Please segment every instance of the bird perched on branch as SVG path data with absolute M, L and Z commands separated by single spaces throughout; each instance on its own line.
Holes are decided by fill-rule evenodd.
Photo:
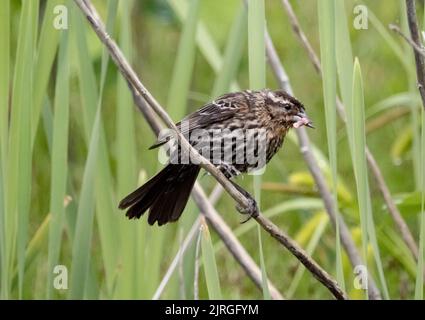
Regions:
M 189 115 L 175 125 L 194 148 L 204 157 L 213 163 L 229 180 L 240 174 L 263 168 L 281 147 L 285 136 L 289 129 L 304 126 L 312 127 L 311 121 L 307 118 L 303 104 L 283 90 L 274 90 L 265 89 L 257 91 L 249 90 L 226 94 L 207 104 L 197 111 Z M 172 132 L 168 131 L 160 137 L 150 149 L 156 148 L 163 145 L 168 146 L 170 158 L 167 165 L 156 175 L 143 185 L 127 196 L 119 204 L 120 209 L 128 209 L 126 216 L 130 218 L 139 218 L 149 209 L 148 223 L 152 225 L 156 222 L 160 225 L 176 221 L 182 214 L 201 167 L 189 153 L 182 150 Z M 237 189 L 250 199 L 256 208 L 255 200 L 244 189 L 232 182 Z

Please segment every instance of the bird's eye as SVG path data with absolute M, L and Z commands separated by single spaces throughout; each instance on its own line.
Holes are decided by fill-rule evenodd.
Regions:
M 285 111 L 286 110 L 288 111 L 291 110 L 291 106 L 288 104 L 284 104 Z

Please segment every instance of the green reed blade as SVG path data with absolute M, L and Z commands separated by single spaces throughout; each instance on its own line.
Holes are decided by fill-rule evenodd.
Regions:
M 329 160 L 331 169 L 333 198 L 333 205 L 338 215 L 339 209 L 337 191 L 338 178 L 337 169 L 337 154 L 336 109 L 336 34 L 335 30 L 336 22 L 336 3 L 332 0 L 319 0 L 318 5 L 319 30 L 320 40 L 320 46 L 322 70 L 323 88 L 327 138 L 328 144 Z M 339 219 L 336 219 L 336 262 L 337 280 L 344 291 L 345 285 L 342 262 L 342 251 L 340 238 Z
M 202 259 L 204 270 L 207 287 L 209 299 L 213 300 L 222 299 L 222 295 L 220 285 L 216 262 L 213 248 L 207 224 L 204 222 L 202 225 L 201 230 L 202 234 L 201 239 Z
M 54 113 L 52 141 L 52 155 L 50 211 L 52 218 L 49 227 L 49 244 L 48 255 L 47 298 L 52 298 L 53 287 L 52 282 L 54 266 L 58 264 L 60 252 L 65 210 L 63 205 L 66 192 L 67 179 L 68 157 L 69 97 L 69 76 L 68 33 L 66 30 L 62 35 L 60 42 L 58 62 L 58 68 L 56 80 L 54 107 Z

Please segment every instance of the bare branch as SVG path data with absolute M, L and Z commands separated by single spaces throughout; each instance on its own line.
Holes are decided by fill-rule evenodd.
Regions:
M 409 248 L 415 258 L 417 258 L 418 249 L 415 241 L 406 223 L 400 213 L 391 196 L 391 193 L 385 181 L 381 171 L 373 155 L 367 146 L 365 150 L 367 158 L 368 164 L 389 211 L 404 241 Z M 290 22 L 296 35 L 297 35 L 303 46 L 308 52 L 310 59 L 319 75 L 321 75 L 321 67 L 319 58 L 313 49 L 303 31 L 289 1 L 287 0 L 282 0 L 282 3 L 290 20 Z M 344 123 L 346 122 L 345 110 L 344 106 L 339 97 L 337 97 L 337 106 L 339 114 Z M 355 265 L 354 260 L 350 257 L 352 264 Z
M 422 42 L 420 39 L 420 35 L 418 26 L 417 21 L 415 4 L 415 0 L 406 0 L 406 4 L 408 23 L 410 31 L 411 36 L 411 40 L 415 43 L 414 49 L 418 48 L 422 48 Z M 414 50 L 415 61 L 416 71 L 418 83 L 418 89 L 420 93 L 422 101 L 422 104 L 425 110 L 425 62 L 424 55 L 419 53 L 421 51 Z

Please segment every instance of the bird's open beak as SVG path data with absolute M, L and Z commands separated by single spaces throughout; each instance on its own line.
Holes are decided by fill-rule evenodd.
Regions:
M 310 128 L 315 129 L 315 127 L 314 127 L 312 122 L 310 121 L 305 125 Z
M 293 126 L 294 128 L 298 128 L 302 126 L 306 126 L 310 128 L 314 128 L 312 121 L 308 118 L 304 112 L 301 112 L 294 116 L 293 117 L 293 122 L 294 120 Z

